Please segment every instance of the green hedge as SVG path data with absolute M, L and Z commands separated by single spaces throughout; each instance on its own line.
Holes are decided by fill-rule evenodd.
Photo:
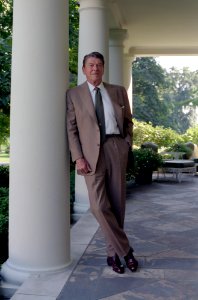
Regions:
M 5 187 L 1 187 L 0 190 L 0 264 L 4 262 L 8 257 L 8 203 L 9 193 L 9 189 Z
M 159 148 L 175 146 L 173 145 L 178 144 L 189 142 L 191 142 L 195 144 L 198 144 L 198 126 L 192 127 L 187 130 L 184 134 L 180 134 L 170 128 L 165 128 L 161 126 L 153 126 L 152 123 L 141 122 L 134 119 L 133 143 L 138 147 L 139 147 L 145 142 L 152 142 L 158 145 Z
M 4 165 L 0 166 L 0 187 L 7 187 L 8 189 L 9 185 L 9 166 L 2 166 Z
M 7 259 L 8 255 L 8 225 L 9 219 L 8 215 L 9 197 L 9 167 L 7 166 L 0 166 L 0 264 L 4 262 Z
M 140 122 L 136 120 L 134 120 L 134 134 L 133 132 L 134 140 L 134 144 L 139 147 L 140 147 L 142 143 L 147 142 L 152 142 L 158 145 L 159 148 L 163 147 L 167 147 L 172 145 L 178 142 L 182 142 L 182 136 L 177 133 L 173 130 L 169 128 L 164 128 L 160 126 L 156 126 L 156 127 L 152 126 L 152 123 Z
M 0 190 L 0 234 L 7 234 L 8 232 L 8 203 L 9 193 L 9 189 L 4 187 L 1 187 Z

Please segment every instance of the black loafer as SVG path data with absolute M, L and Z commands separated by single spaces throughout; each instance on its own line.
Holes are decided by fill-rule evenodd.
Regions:
M 111 266 L 114 272 L 121 274 L 125 273 L 124 272 L 124 267 L 120 260 L 118 255 L 116 254 L 115 256 L 111 257 L 108 256 L 107 258 L 107 262 L 108 266 Z
M 133 272 L 135 272 L 137 270 L 138 266 L 138 262 L 135 258 L 133 254 L 133 250 L 131 247 L 128 253 L 124 258 L 126 263 L 126 265 L 130 271 L 131 270 Z

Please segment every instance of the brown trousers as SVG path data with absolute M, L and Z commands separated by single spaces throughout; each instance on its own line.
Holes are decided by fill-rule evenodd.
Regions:
M 112 257 L 116 253 L 120 256 L 125 256 L 128 252 L 130 248 L 129 241 L 123 229 L 124 223 L 125 212 L 126 182 L 125 178 L 128 153 L 129 147 L 124 139 L 120 137 L 111 137 L 102 145 L 95 174 L 86 176 L 85 179 L 88 190 L 91 211 L 99 223 L 105 237 L 107 248 L 107 255 Z

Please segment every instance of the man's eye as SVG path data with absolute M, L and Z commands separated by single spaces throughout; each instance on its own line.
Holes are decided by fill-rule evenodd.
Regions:
M 102 68 L 103 65 L 102 64 L 98 64 L 94 65 L 95 64 L 89 64 L 88 67 L 93 68 L 94 66 L 98 68 Z

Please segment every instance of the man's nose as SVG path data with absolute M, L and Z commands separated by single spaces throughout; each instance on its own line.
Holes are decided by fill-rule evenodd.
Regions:
M 98 65 L 94 65 L 93 68 L 94 70 L 98 70 Z

